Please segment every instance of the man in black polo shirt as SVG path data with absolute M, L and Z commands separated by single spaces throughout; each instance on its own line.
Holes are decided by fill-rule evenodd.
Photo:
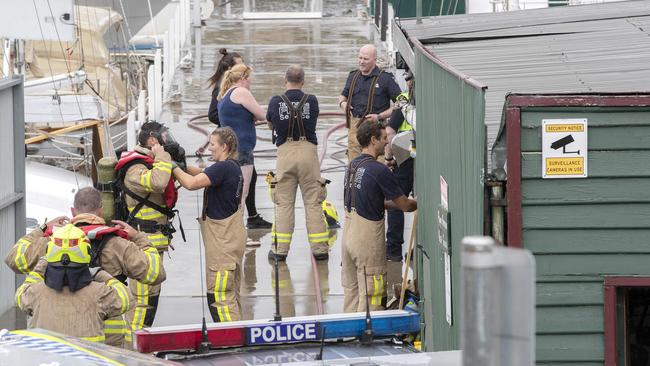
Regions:
M 344 88 L 339 97 L 339 107 L 346 112 L 346 122 L 349 129 L 348 140 L 348 160 L 351 161 L 360 154 L 361 149 L 356 138 L 358 125 L 366 118 L 376 122 L 385 120 L 390 117 L 392 111 L 391 104 L 401 92 L 392 74 L 381 70 L 376 65 L 377 51 L 375 45 L 369 44 L 360 48 L 358 56 L 358 70 L 350 71 Z
M 272 244 L 277 240 L 277 252 L 274 243 L 268 256 L 272 259 L 285 260 L 288 254 L 294 228 L 295 196 L 299 185 L 302 193 L 309 241 L 312 253 L 317 260 L 323 260 L 328 258 L 329 244 L 328 246 L 329 233 L 322 209 L 322 203 L 325 198 L 325 180 L 321 178 L 317 150 L 316 124 L 319 113 L 318 101 L 315 96 L 306 94 L 301 90 L 304 84 L 304 72 L 301 66 L 293 65 L 288 68 L 285 77 L 286 91 L 283 95 L 275 96 L 270 100 L 266 118 L 271 124 L 276 136 L 277 154 L 276 179 L 275 188 L 272 188 L 272 198 L 277 207 L 276 222 L 272 230 Z
M 387 139 L 385 127 L 375 121 L 365 121 L 359 126 L 357 138 L 363 152 L 351 162 L 346 172 L 344 191 L 345 219 L 342 248 L 342 285 L 344 289 L 344 312 L 365 311 L 368 300 L 370 310 L 383 310 L 386 303 L 386 253 L 384 229 L 384 209 L 398 209 L 408 212 L 415 211 L 418 202 L 405 196 L 388 167 L 376 160 L 379 155 L 383 154 Z

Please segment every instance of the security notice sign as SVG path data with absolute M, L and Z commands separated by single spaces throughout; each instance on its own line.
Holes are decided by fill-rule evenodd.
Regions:
M 546 179 L 555 178 L 586 178 L 588 175 L 587 163 L 588 157 L 587 134 L 587 119 L 547 119 L 542 121 L 542 177 Z

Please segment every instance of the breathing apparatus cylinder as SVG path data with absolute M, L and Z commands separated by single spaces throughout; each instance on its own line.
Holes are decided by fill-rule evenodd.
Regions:
M 116 158 L 111 156 L 112 157 L 104 157 L 99 160 L 97 164 L 97 188 L 101 193 L 103 209 L 103 217 L 108 224 L 114 219 L 115 213 L 113 187 L 113 183 L 116 178 L 116 174 L 115 167 L 118 162 Z

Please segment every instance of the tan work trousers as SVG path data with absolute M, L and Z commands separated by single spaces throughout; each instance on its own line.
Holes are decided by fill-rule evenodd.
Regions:
M 361 154 L 361 147 L 357 139 L 357 135 L 358 125 L 360 121 L 360 118 L 350 117 L 350 125 L 348 133 L 348 148 L 347 152 L 348 158 L 349 163 Z
M 305 140 L 288 141 L 278 147 L 276 173 L 277 183 L 271 193 L 273 201 L 276 205 L 276 222 L 272 230 L 272 243 L 271 248 L 275 253 L 275 241 L 277 237 L 277 253 L 287 255 L 289 251 L 295 224 L 295 204 L 297 188 L 301 190 L 305 211 L 307 231 L 312 254 L 316 255 L 328 253 L 329 248 L 328 244 L 329 234 L 327 223 L 322 210 L 322 203 L 326 197 L 325 179 L 320 177 L 320 167 L 317 154 L 317 146 Z
M 342 284 L 344 291 L 344 312 L 357 312 L 366 310 L 366 302 L 369 302 L 371 311 L 384 310 L 386 302 L 386 254 L 384 230 L 384 220 L 374 221 L 363 218 L 354 211 L 345 213 L 345 221 L 342 246 Z
M 152 325 L 154 320 L 158 305 L 158 301 L 161 289 L 161 284 L 151 285 L 144 284 L 134 279 L 129 279 L 129 289 L 134 296 L 137 304 L 130 309 L 124 316 L 127 323 L 125 330 L 125 342 L 131 345 L 132 339 L 132 332 Z M 162 241 L 165 240 L 168 244 L 168 240 L 162 233 L 156 233 L 152 234 L 147 234 L 149 241 L 153 243 L 156 240 Z M 163 266 L 164 251 L 159 251 L 160 266 Z
M 237 212 L 225 219 L 217 220 L 206 217 L 205 220 L 199 219 L 200 226 L 204 241 L 206 260 L 206 281 L 208 294 L 214 294 L 215 302 L 207 304 L 215 309 L 220 322 L 241 320 L 240 288 L 242 269 L 242 261 L 246 244 L 247 235 L 243 220 L 243 212 L 241 205 Z
M 360 118 L 352 117 L 350 119 L 350 125 L 348 133 L 348 151 L 347 149 L 348 162 L 350 162 L 360 155 L 362 149 L 357 139 L 358 124 L 360 124 Z M 385 160 L 384 155 L 380 155 L 377 159 L 380 163 L 385 164 Z

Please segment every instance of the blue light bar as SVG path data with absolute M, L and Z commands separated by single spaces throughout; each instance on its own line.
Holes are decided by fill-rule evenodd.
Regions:
M 320 340 L 323 336 L 321 332 L 325 328 L 325 339 L 360 337 L 365 328 L 365 312 L 285 318 L 278 322 L 271 320 L 257 320 L 217 323 L 211 323 L 207 325 L 208 337 L 213 347 L 235 347 L 271 344 L 286 344 Z M 136 349 L 142 352 L 169 351 L 183 349 L 193 349 L 201 340 L 201 324 L 185 326 L 156 327 L 139 330 L 134 333 Z M 404 310 L 383 311 L 371 312 L 371 324 L 376 337 L 380 337 L 419 332 L 420 328 L 420 314 Z

